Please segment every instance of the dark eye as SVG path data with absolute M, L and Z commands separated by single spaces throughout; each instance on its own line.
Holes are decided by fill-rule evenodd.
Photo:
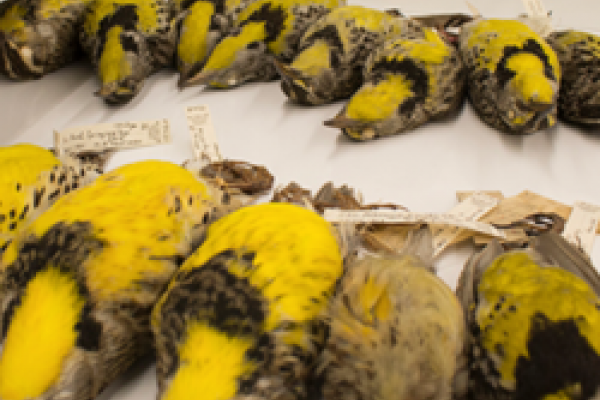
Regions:
M 261 44 L 257 41 L 253 41 L 247 45 L 247 49 L 258 49 L 260 45 Z

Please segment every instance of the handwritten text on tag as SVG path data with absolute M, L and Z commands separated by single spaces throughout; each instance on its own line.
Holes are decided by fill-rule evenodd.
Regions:
M 200 105 L 196 106 L 191 106 L 186 108 L 186 115 L 193 144 L 194 156 L 197 160 L 204 161 L 208 163 L 222 161 L 222 157 L 218 145 L 213 125 L 211 120 L 210 113 L 206 105 Z
M 598 224 L 600 221 L 600 207 L 582 202 L 577 202 L 574 206 L 571 214 L 566 224 L 563 232 L 563 236 L 566 240 L 583 249 L 589 255 L 591 254 Z
M 93 152 L 98 152 L 106 150 L 132 148 L 150 146 L 169 143 L 172 141 L 169 122 L 166 118 L 161 120 L 134 122 L 105 123 L 82 127 L 70 128 L 59 132 L 55 131 L 54 137 L 55 147 L 60 154 L 68 153 Z

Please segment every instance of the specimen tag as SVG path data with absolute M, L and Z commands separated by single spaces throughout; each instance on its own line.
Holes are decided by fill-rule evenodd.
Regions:
M 186 108 L 186 116 L 192 140 L 195 159 L 202 161 L 206 163 L 223 161 L 217 141 L 208 106 L 204 105 L 197 106 L 190 106 Z
M 523 3 L 528 15 L 535 17 L 547 17 L 548 14 L 543 4 L 542 0 L 523 0 Z
M 596 230 L 600 221 L 600 207 L 582 202 L 577 202 L 574 206 L 571 214 L 565 226 L 563 237 L 568 241 L 581 248 L 589 255 L 591 254 L 596 233 Z
M 523 3 L 528 15 L 527 20 L 523 21 L 532 29 L 543 37 L 548 36 L 553 30 L 551 18 L 543 4 L 542 0 L 523 0 Z
M 469 221 L 451 214 L 423 213 L 408 212 L 399 210 L 351 210 L 325 209 L 324 218 L 328 221 L 333 223 L 350 222 L 348 223 L 389 224 L 416 224 L 421 223 L 456 226 L 462 228 L 492 236 L 503 238 L 504 234 L 492 226 L 488 224 L 476 221 Z
M 500 201 L 499 199 L 480 192 L 476 192 L 468 197 L 463 201 L 451 210 L 448 214 L 465 221 L 477 221 L 484 215 L 497 206 Z M 434 254 L 436 256 L 452 243 L 460 234 L 462 230 L 460 226 L 445 226 L 443 227 L 436 227 L 432 229 Z
M 469 10 L 474 18 L 478 18 L 482 16 L 482 15 L 478 9 L 472 4 L 468 1 L 466 1 L 467 6 L 469 9 Z
M 58 132 L 54 131 L 54 146 L 60 156 L 66 153 L 99 152 L 107 150 L 123 149 L 159 145 L 172 142 L 169 122 L 166 118 L 161 120 L 130 122 L 106 123 L 83 127 L 71 128 Z

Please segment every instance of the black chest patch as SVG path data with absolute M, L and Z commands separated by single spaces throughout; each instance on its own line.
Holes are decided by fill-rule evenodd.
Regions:
M 402 114 L 412 113 L 416 107 L 416 105 L 424 102 L 429 94 L 429 77 L 426 71 L 422 68 L 413 60 L 407 58 L 400 60 L 384 60 L 377 63 L 372 67 L 372 72 L 375 84 L 384 79 L 386 74 L 402 74 L 408 81 L 412 83 L 411 87 L 414 94 L 411 98 L 406 99 L 399 107 L 398 112 Z
M 546 395 L 556 393 L 562 390 L 577 390 L 577 395 L 573 398 L 582 399 L 590 399 L 597 394 L 600 387 L 600 357 L 591 346 L 587 339 L 581 335 L 573 319 L 552 322 L 544 315 L 538 313 L 533 317 L 527 343 L 529 358 L 521 356 L 517 361 L 515 375 L 517 383 L 515 400 L 527 400 L 542 399 Z
M 501 87 L 504 87 L 508 81 L 512 79 L 517 73 L 507 68 L 507 63 L 511 56 L 521 53 L 529 53 L 539 58 L 544 63 L 544 73 L 547 78 L 552 80 L 556 80 L 556 76 L 554 74 L 547 55 L 537 41 L 529 38 L 521 48 L 514 46 L 508 46 L 504 48 L 503 55 L 497 66 L 496 75 L 498 83 Z
M 289 12 L 280 6 L 274 6 L 271 4 L 265 4 L 250 15 L 241 25 L 241 27 L 251 22 L 264 22 L 267 35 L 265 42 L 269 43 L 277 40 L 284 27 L 284 23 Z
M 343 51 L 343 44 L 338 32 L 337 28 L 333 25 L 327 25 L 322 29 L 312 34 L 307 40 L 308 43 L 313 43 L 318 40 L 321 39 L 331 46 Z
M 119 25 L 124 31 L 136 31 L 139 20 L 137 13 L 137 6 L 130 4 L 128 5 L 124 5 L 118 6 L 117 10 L 112 14 L 108 15 L 100 22 L 100 26 L 97 34 L 100 39 L 100 43 L 98 48 L 97 57 L 98 57 L 102 54 L 105 43 L 107 39 L 107 34 L 110 29 Z M 121 39 L 121 43 L 123 44 L 123 39 Z

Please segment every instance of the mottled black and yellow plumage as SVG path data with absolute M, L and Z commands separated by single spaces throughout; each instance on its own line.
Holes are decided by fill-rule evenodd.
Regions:
M 600 36 L 584 32 L 570 30 L 554 32 L 546 39 L 556 52 L 561 66 L 562 75 L 558 103 L 558 109 L 559 117 L 569 121 L 586 124 L 596 125 L 600 124 Z
M 184 85 L 207 84 L 217 87 L 231 87 L 252 81 L 267 81 L 277 77 L 277 72 L 272 60 L 273 55 L 287 64 L 297 52 L 300 38 L 309 26 L 332 9 L 345 4 L 345 0 L 258 0 L 249 5 L 240 13 L 228 35 L 215 47 L 201 72 L 191 77 Z
M 480 400 L 576 400 L 597 399 L 600 392 L 600 300 L 600 278 L 586 255 L 555 233 L 545 233 L 531 241 L 529 249 L 505 252 L 497 242 L 493 242 L 482 252 L 472 257 L 465 267 L 459 283 L 458 294 L 466 313 L 470 338 L 469 370 L 469 398 Z
M 36 220 L 4 251 L 0 272 L 0 330 L 3 342 L 0 354 L 0 400 L 58 399 L 69 400 L 92 399 L 140 356 L 151 350 L 150 312 L 172 275 L 201 239 L 207 225 L 230 207 L 222 205 L 230 200 L 219 191 L 201 182 L 190 172 L 172 163 L 156 161 L 144 161 L 124 166 L 105 174 L 90 185 L 64 196 Z
M 318 372 L 322 386 L 322 398 L 330 400 L 419 400 L 432 399 L 441 400 L 462 399 L 466 391 L 466 329 L 464 316 L 460 303 L 448 285 L 435 275 L 432 264 L 433 251 L 429 231 L 420 231 L 411 237 L 401 253 L 393 255 L 369 255 L 349 261 L 335 296 L 327 308 L 329 335 L 325 350 L 321 356 Z
M 8 0 L 0 3 L 0 72 L 13 79 L 23 80 L 38 78 L 57 69 L 62 67 L 74 59 L 79 52 L 78 33 L 81 28 L 84 13 L 91 0 Z
M 172 23 L 177 37 L 176 62 L 180 75 L 178 84 L 182 87 L 190 77 L 201 71 L 208 57 L 215 46 L 230 29 L 240 12 L 255 0 L 175 0 L 170 2 Z
M 145 78 L 159 68 L 169 65 L 172 61 L 174 49 L 174 36 L 170 29 L 168 3 L 164 0 L 93 0 L 86 13 L 80 40 L 92 63 L 97 69 L 101 87 L 97 94 L 110 104 L 120 104 L 128 102 L 141 90 Z
M 0 255 L 20 233 L 28 227 L 37 217 L 51 206 L 60 197 L 88 184 L 100 173 L 92 164 L 83 163 L 69 157 L 57 158 L 51 151 L 35 145 L 27 144 L 19 144 L 0 148 Z
M 327 126 L 338 128 L 351 139 L 363 141 L 396 134 L 415 128 L 429 121 L 441 118 L 455 111 L 462 103 L 465 84 L 465 76 L 462 62 L 457 51 L 433 30 L 414 26 L 387 40 L 370 55 L 365 66 L 364 84 L 350 99 L 339 114 L 334 118 L 325 122 Z
M 391 13 L 359 6 L 346 6 L 337 8 L 314 23 L 303 35 L 299 47 L 299 53 L 291 64 L 275 63 L 282 78 L 282 88 L 286 95 L 296 102 L 303 104 L 322 104 L 350 97 L 363 83 L 363 70 L 366 59 L 386 38 L 414 28 L 417 23 L 409 19 L 401 18 Z
M 561 76 L 560 67 L 556 54 L 544 39 L 522 22 L 514 20 L 477 19 L 462 26 L 459 38 L 459 48 L 468 72 L 468 92 L 472 105 L 483 121 L 492 127 L 507 133 L 524 134 L 553 126 L 556 121 L 558 94 Z
M 152 323 L 156 341 L 159 399 L 176 400 L 201 398 L 207 400 L 238 399 L 272 399 L 291 400 L 306 397 L 307 388 L 305 380 L 324 342 L 323 326 L 318 317 L 324 310 L 336 283 L 342 272 L 342 258 L 331 226 L 316 213 L 294 205 L 282 203 L 269 203 L 243 208 L 210 225 L 205 241 L 180 269 L 153 311 Z

